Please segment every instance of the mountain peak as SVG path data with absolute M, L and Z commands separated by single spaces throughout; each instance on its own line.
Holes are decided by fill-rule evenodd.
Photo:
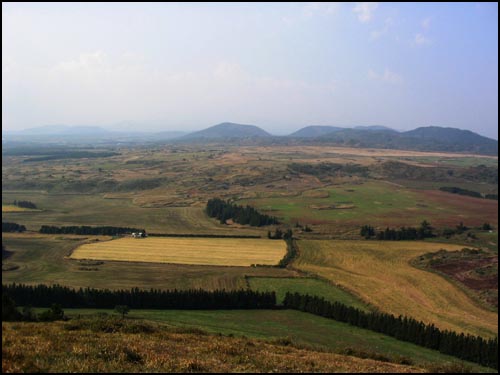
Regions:
M 191 133 L 183 137 L 192 139 L 197 138 L 242 138 L 265 137 L 270 137 L 271 135 L 267 132 L 260 128 L 254 125 L 239 124 L 235 123 L 228 122 L 224 122 L 202 130 Z

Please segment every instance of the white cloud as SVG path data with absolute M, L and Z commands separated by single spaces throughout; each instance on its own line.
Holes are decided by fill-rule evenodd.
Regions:
M 336 2 L 310 2 L 305 5 L 302 9 L 302 13 L 307 17 L 311 17 L 318 13 L 329 14 L 327 15 L 335 14 L 339 11 L 340 7 L 340 3 Z
M 431 43 L 431 40 L 422 34 L 421 33 L 417 33 L 414 38 L 415 44 L 420 45 L 427 45 Z
M 400 74 L 393 72 L 386 68 L 385 69 L 383 73 L 378 73 L 371 69 L 369 69 L 368 73 L 368 77 L 373 80 L 391 83 L 392 84 L 399 84 L 403 83 L 403 78 Z
M 303 12 L 307 17 L 311 17 L 314 13 L 320 9 L 321 5 L 321 3 L 319 2 L 310 2 L 303 7 Z
M 379 39 L 379 38 L 388 33 L 389 30 L 393 24 L 394 23 L 392 18 L 391 17 L 387 17 L 384 23 L 384 27 L 381 29 L 377 30 L 373 30 L 370 34 L 370 39 L 373 40 Z
M 421 23 L 422 27 L 424 30 L 428 30 L 430 26 L 431 21 L 431 17 L 426 17 L 428 18 L 423 19 Z
M 336 2 L 327 2 L 329 3 L 324 3 L 326 8 L 326 13 L 329 14 L 337 14 L 340 8 L 340 3 Z
M 353 9 L 354 12 L 357 13 L 358 19 L 360 22 L 365 23 L 369 21 L 373 18 L 373 13 L 378 6 L 378 2 L 361 2 L 356 5 Z

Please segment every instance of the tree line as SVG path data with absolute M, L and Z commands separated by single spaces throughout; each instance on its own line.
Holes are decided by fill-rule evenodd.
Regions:
M 285 268 L 295 259 L 298 254 L 298 249 L 297 245 L 295 241 L 292 237 L 288 237 L 290 238 L 285 239 L 287 246 L 287 250 L 285 255 L 280 261 L 278 265 L 279 268 Z
M 39 231 L 40 233 L 49 234 L 66 234 L 89 235 L 108 235 L 112 236 L 136 232 L 140 232 L 145 233 L 144 229 L 131 228 L 125 227 L 101 226 L 97 227 L 85 226 L 66 226 L 60 227 L 54 226 L 42 225 Z
M 30 201 L 20 201 L 14 200 L 13 203 L 13 205 L 15 205 L 19 207 L 31 209 L 37 209 L 37 208 L 36 204 Z
M 128 290 L 115 290 L 87 288 L 74 289 L 59 285 L 46 286 L 46 285 L 2 284 L 2 293 L 13 299 L 17 305 L 30 305 L 40 307 L 49 307 L 54 303 L 66 308 L 113 308 L 118 305 L 126 305 L 131 308 L 144 309 L 265 309 L 274 308 L 276 304 L 276 297 L 274 292 L 262 292 L 247 290 L 226 291 L 222 290 L 210 291 L 200 290 L 170 290 L 164 291 L 155 289 L 143 290 L 136 288 Z
M 440 187 L 439 190 L 451 193 L 456 194 L 474 197 L 487 199 L 498 200 L 498 195 L 496 194 L 484 194 L 484 195 L 479 192 L 474 191 L 461 188 L 457 187 Z
M 482 231 L 489 231 L 493 229 L 490 223 L 485 223 L 478 227 L 470 228 L 466 226 L 461 222 L 453 228 L 446 227 L 434 232 L 434 230 L 427 221 L 423 221 L 419 228 L 409 227 L 403 227 L 396 229 L 387 228 L 384 230 L 377 232 L 373 226 L 367 225 L 361 226 L 360 235 L 366 239 L 389 240 L 419 240 L 430 237 L 443 236 L 447 238 L 457 234 L 461 234 L 472 229 L 476 229 Z M 467 235 L 472 238 L 476 238 L 473 232 L 468 232 Z
M 247 224 L 258 227 L 267 225 L 278 224 L 280 223 L 276 217 L 259 213 L 255 208 L 248 206 L 240 206 L 218 198 L 208 199 L 206 207 L 206 212 L 208 216 L 217 218 L 221 224 L 225 224 L 228 219 L 231 219 L 235 222 L 243 225 Z
M 378 312 L 367 312 L 336 302 L 326 301 L 323 297 L 319 297 L 287 292 L 283 303 L 285 307 L 310 313 L 391 336 L 397 339 L 435 350 L 445 354 L 493 368 L 498 369 L 498 338 L 487 339 L 477 336 L 459 334 L 448 330 L 442 331 L 431 324 L 426 324 L 411 318 L 400 316 L 396 318 L 395 315 Z
M 23 232 L 27 229 L 26 228 L 24 225 L 21 225 L 16 223 L 6 222 L 2 222 L 2 232 Z
M 435 235 L 431 226 L 425 219 L 418 228 L 412 227 L 402 227 L 398 229 L 387 228 L 384 230 L 377 232 L 374 227 L 367 225 L 362 226 L 360 231 L 360 235 L 366 239 L 389 240 L 421 240 L 426 238 L 435 237 Z
M 2 284 L 2 312 L 7 311 L 16 316 L 12 308 L 16 305 L 46 307 L 55 306 L 73 308 L 112 308 L 121 305 L 139 309 L 268 309 L 277 308 L 275 293 L 246 290 L 229 291 L 221 290 L 212 291 L 196 290 L 174 290 L 164 291 L 152 289 L 148 290 L 133 289 L 112 291 L 107 289 L 102 290 L 89 288 L 74 289 L 58 285 L 48 286 L 44 285 Z M 394 337 L 398 340 L 405 341 L 465 360 L 498 369 L 498 338 L 490 339 L 439 329 L 432 324 L 426 324 L 411 318 L 378 312 L 367 312 L 336 302 L 327 301 L 322 297 L 287 293 L 283 303 L 284 307 L 310 313 Z M 13 301 L 10 305 L 4 306 L 4 301 Z

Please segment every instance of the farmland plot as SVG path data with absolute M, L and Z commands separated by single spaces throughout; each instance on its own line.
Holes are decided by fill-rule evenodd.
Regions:
M 299 242 L 300 255 L 294 265 L 298 269 L 320 275 L 347 289 L 369 304 L 394 315 L 406 315 L 428 323 L 433 323 L 439 328 L 486 336 L 496 335 L 498 330 L 498 314 L 487 310 L 475 304 L 460 288 L 438 275 L 412 267 L 409 263 L 412 259 L 425 253 L 436 251 L 442 248 L 453 251 L 464 247 L 459 245 L 433 243 L 418 241 L 321 241 L 303 240 Z
M 76 249 L 70 257 L 74 259 L 89 259 L 142 262 L 185 264 L 206 265 L 242 266 L 249 266 L 256 264 L 276 265 L 282 259 L 286 252 L 286 245 L 284 241 L 261 239 L 215 238 L 150 238 L 137 239 L 133 238 L 125 238 L 104 242 L 85 244 Z

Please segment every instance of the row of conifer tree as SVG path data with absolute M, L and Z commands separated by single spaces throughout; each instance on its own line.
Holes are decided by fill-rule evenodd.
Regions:
M 2 222 L 2 232 L 23 232 L 27 229 L 26 228 L 24 225 L 16 224 L 18 223 L 6 222 Z
M 235 222 L 243 225 L 247 224 L 258 227 L 267 225 L 278 224 L 280 223 L 276 217 L 259 213 L 255 208 L 248 206 L 241 206 L 218 198 L 208 199 L 206 207 L 206 212 L 209 217 L 215 217 L 224 225 L 228 219 L 232 219 Z
M 367 225 L 362 226 L 360 231 L 360 235 L 368 239 L 374 238 L 378 240 L 420 240 L 425 238 L 434 237 L 433 229 L 429 223 L 424 220 L 418 228 L 412 227 L 402 227 L 398 229 L 387 228 L 384 230 L 377 232 L 374 227 Z
M 2 284 L 2 294 L 13 299 L 17 305 L 25 306 L 50 307 L 55 303 L 65 308 L 113 308 L 118 305 L 124 305 L 137 309 L 265 309 L 280 308 L 276 303 L 276 296 L 274 292 L 262 292 L 247 290 L 226 291 L 222 290 L 211 291 L 197 290 L 174 290 L 164 291 L 155 289 L 143 290 L 137 288 L 116 291 L 87 288 L 74 289 L 58 285 L 48 286 L 44 285 Z M 310 313 L 391 336 L 399 340 L 405 341 L 485 366 L 498 369 L 498 338 L 488 339 L 476 336 L 461 334 L 447 330 L 443 331 L 431 324 L 426 324 L 411 318 L 379 312 L 367 312 L 336 302 L 330 302 L 321 297 L 302 295 L 298 293 L 287 293 L 282 307 Z
M 327 301 L 323 298 L 295 293 L 287 293 L 283 303 L 285 307 L 310 313 L 388 335 L 400 340 L 405 341 L 469 361 L 493 368 L 498 369 L 498 338 L 487 339 L 477 336 L 460 334 L 447 330 L 443 331 L 431 324 L 425 324 L 412 318 L 377 312 L 367 312 L 336 302 Z
M 140 232 L 145 233 L 144 229 L 131 228 L 125 227 L 101 226 L 94 227 L 88 226 L 64 226 L 60 227 L 54 226 L 42 225 L 39 231 L 40 233 L 49 234 L 66 234 L 89 235 L 111 235 L 109 236 L 125 234 L 136 232 Z
M 136 288 L 128 290 L 116 290 L 86 288 L 74 289 L 59 285 L 48 286 L 44 285 L 2 284 L 2 293 L 13 299 L 18 306 L 30 305 L 38 307 L 50 307 L 54 302 L 64 308 L 113 308 L 117 305 L 125 305 L 137 309 L 263 309 L 276 307 L 276 297 L 274 292 L 262 292 L 247 290 L 226 291 L 222 290 L 211 291 L 199 290 L 159 290 L 155 289 L 143 290 Z

